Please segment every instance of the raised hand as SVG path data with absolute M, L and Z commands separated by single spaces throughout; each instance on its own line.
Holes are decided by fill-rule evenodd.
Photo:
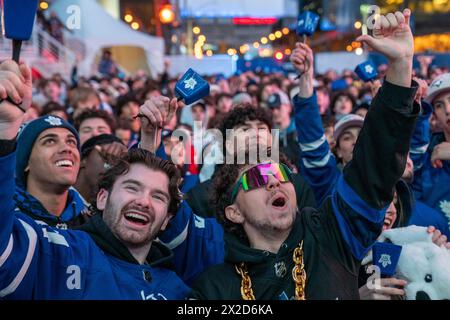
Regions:
M 31 104 L 32 89 L 31 72 L 29 68 L 23 63 L 17 65 L 13 60 L 8 60 L 0 64 L 0 97 L 2 100 L 0 104 L 0 139 L 13 139 L 17 134 L 19 128 L 23 120 L 24 113 L 21 109 L 4 99 L 9 98 L 17 104 L 24 110 L 27 110 Z
M 431 157 L 431 162 L 433 167 L 439 169 L 443 168 L 443 161 L 447 161 L 450 160 L 450 142 L 442 142 L 434 147 Z
M 104 162 L 106 169 L 106 167 L 114 165 L 116 162 L 123 154 L 127 152 L 127 147 L 124 145 L 120 143 L 116 142 L 112 142 L 112 143 L 101 145 L 96 145 L 95 148 L 99 153 Z
M 434 55 L 430 56 L 426 56 L 425 55 L 421 56 L 418 56 L 417 59 L 421 67 L 428 68 L 428 67 L 432 62 L 435 58 L 435 56 Z
M 422 99 L 426 97 L 428 90 L 428 86 L 427 81 L 416 77 L 413 77 L 413 81 L 414 80 L 418 83 L 419 87 L 416 94 L 415 99 L 418 103 L 420 103 Z
M 145 149 L 154 152 L 158 147 L 160 143 L 160 138 L 161 130 L 172 118 L 175 114 L 178 108 L 178 102 L 175 97 L 171 100 L 167 97 L 162 96 L 158 97 L 153 97 L 146 101 L 140 108 L 139 115 L 141 123 L 141 146 Z
M 300 89 L 299 96 L 303 98 L 307 98 L 312 96 L 314 88 L 313 89 L 314 67 L 314 57 L 312 49 L 305 43 L 297 42 L 296 46 L 291 55 L 290 60 L 300 75 L 300 80 L 299 85 Z
M 390 13 L 377 19 L 373 33 L 373 36 L 365 35 L 360 36 L 355 40 L 364 42 L 376 51 L 385 55 L 389 61 L 389 68 L 386 75 L 386 80 L 391 83 L 400 86 L 407 87 L 411 87 L 412 69 L 412 63 L 414 52 L 414 45 L 413 36 L 409 24 L 411 12 L 409 9 L 405 9 L 402 14 L 401 12 Z
M 168 97 L 160 96 L 158 97 L 153 97 L 148 100 L 140 107 L 139 116 L 141 121 L 142 129 L 143 131 L 153 130 L 157 127 L 162 128 L 168 123 L 175 113 L 178 108 L 178 103 L 176 97 L 171 100 Z
M 391 61 L 408 58 L 408 59 L 412 59 L 414 52 L 414 45 L 413 36 L 409 24 L 411 13 L 410 9 L 405 9 L 402 13 L 398 11 L 394 13 L 389 13 L 386 15 L 381 15 L 379 19 L 377 19 L 373 33 L 373 36 L 365 35 L 360 36 L 355 40 L 364 42 L 376 51 L 383 54 Z
M 301 42 L 296 42 L 296 46 L 291 55 L 290 60 L 296 69 L 300 74 L 308 73 L 309 75 L 313 75 L 314 71 L 313 67 L 314 65 L 314 59 L 313 52 L 310 47 L 306 44 Z

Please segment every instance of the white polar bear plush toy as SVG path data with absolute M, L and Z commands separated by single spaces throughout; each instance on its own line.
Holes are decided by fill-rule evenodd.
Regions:
M 405 288 L 406 300 L 445 300 L 450 299 L 450 251 L 444 247 L 440 247 L 432 242 L 432 235 L 427 232 L 427 227 L 410 226 L 403 228 L 397 228 L 384 231 L 378 241 L 384 242 L 388 241 L 394 244 L 402 246 L 402 250 L 396 270 L 396 278 L 407 280 L 408 284 Z

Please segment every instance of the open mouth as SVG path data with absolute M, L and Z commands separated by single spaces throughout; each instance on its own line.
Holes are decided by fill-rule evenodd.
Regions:
M 287 200 L 283 195 L 278 195 L 280 196 L 277 196 L 273 199 L 271 205 L 277 208 L 284 208 L 286 206 Z
M 146 216 L 142 214 L 135 212 L 128 212 L 124 214 L 125 219 L 133 224 L 139 225 L 140 226 L 144 226 L 148 224 L 149 222 L 149 218 Z
M 74 162 L 70 160 L 59 160 L 55 162 L 55 165 L 58 167 L 72 167 L 74 166 Z
M 390 226 L 392 222 L 391 219 L 384 219 L 384 224 L 382 224 L 386 227 L 389 227 Z

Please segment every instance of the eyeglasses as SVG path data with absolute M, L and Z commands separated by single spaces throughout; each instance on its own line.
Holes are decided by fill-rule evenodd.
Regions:
M 282 183 L 291 182 L 292 180 L 291 174 L 292 174 L 291 170 L 287 166 L 283 164 L 273 163 L 268 163 L 264 164 L 260 164 L 256 166 L 251 168 L 243 173 L 238 182 L 234 186 L 232 190 L 231 199 L 231 203 L 234 203 L 237 196 L 239 190 L 241 186 L 244 191 L 248 191 L 264 187 L 269 183 L 269 175 L 275 177 L 278 181 Z

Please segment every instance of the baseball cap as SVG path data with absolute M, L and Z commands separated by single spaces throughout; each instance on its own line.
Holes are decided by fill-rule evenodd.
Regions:
M 435 78 L 435 79 L 431 84 L 428 89 L 427 97 L 425 99 L 426 102 L 432 103 L 435 98 L 440 94 L 444 92 L 449 91 L 450 93 L 450 73 L 445 73 Z
M 277 108 L 284 104 L 290 104 L 290 101 L 287 95 L 283 92 L 277 92 L 279 93 L 275 93 L 269 96 L 267 103 L 268 107 L 272 109 Z

